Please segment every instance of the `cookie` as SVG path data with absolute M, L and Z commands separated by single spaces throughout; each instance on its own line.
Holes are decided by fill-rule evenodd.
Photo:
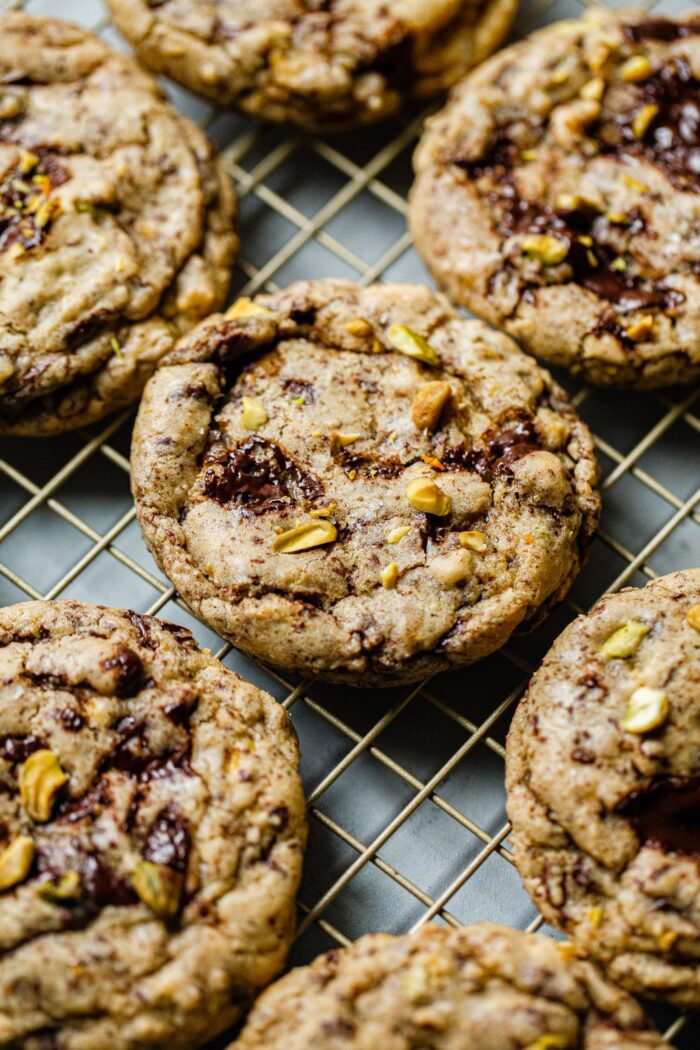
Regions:
M 568 588 L 585 555 L 598 516 L 597 469 L 591 437 L 560 387 L 507 337 L 459 314 L 425 287 L 403 285 L 358 286 L 343 280 L 301 282 L 280 293 L 237 302 L 226 317 L 213 316 L 187 337 L 148 383 L 136 425 L 132 450 L 133 488 L 141 530 L 157 561 L 196 613 L 242 650 L 289 669 L 365 686 L 410 681 L 482 658 L 503 644 L 516 627 L 535 624 Z
M 415 158 L 417 177 L 411 197 L 410 219 L 416 242 L 435 278 L 454 299 L 519 339 L 526 349 L 595 383 L 648 389 L 700 379 L 700 13 L 689 13 L 678 21 L 597 9 L 581 20 L 555 23 L 489 60 L 457 87 L 444 110 L 431 121 Z
M 371 1046 L 384 1046 L 396 1050 L 511 1050 L 517 1046 L 526 1050 L 595 1050 L 631 1050 L 668 1047 L 645 1019 L 640 1006 L 628 995 L 604 980 L 592 964 L 577 959 L 570 944 L 557 943 L 550 939 L 485 922 L 457 929 L 428 924 L 412 935 L 397 937 L 380 934 L 366 936 L 347 949 L 329 951 L 310 966 L 294 970 L 271 987 L 256 1003 L 242 1033 L 229 1050 L 361 1050 Z
M 390 4 L 375 0 L 161 0 L 109 0 L 115 23 L 146 64 L 221 105 L 237 107 L 251 114 L 276 121 L 290 121 L 309 131 L 368 124 L 394 114 L 406 98 L 425 98 L 441 92 L 497 47 L 511 26 L 518 0 L 397 0 Z
M 0 434 L 46 435 L 87 424 L 136 399 L 156 364 L 184 332 L 224 302 L 237 241 L 233 227 L 235 204 L 231 183 L 201 130 L 167 104 L 154 81 L 131 61 L 112 51 L 94 36 L 71 24 L 15 13 L 0 14 Z
M 563 930 L 604 965 L 611 979 L 638 994 L 665 999 L 682 1006 L 700 1007 L 700 958 L 698 952 L 700 898 L 700 570 L 687 570 L 657 579 L 642 589 L 627 589 L 605 598 L 562 633 L 536 674 L 513 720 L 507 747 L 508 812 L 512 822 L 515 858 L 530 894 L 549 922 Z
M 197 646 L 188 630 L 147 616 L 69 601 L 37 601 L 0 609 L 0 1045 L 18 1050 L 131 1050 L 160 1047 L 192 1050 L 239 1018 L 253 997 L 281 968 L 291 939 L 296 891 L 306 833 L 295 737 L 286 713 L 271 697 L 249 685 Z

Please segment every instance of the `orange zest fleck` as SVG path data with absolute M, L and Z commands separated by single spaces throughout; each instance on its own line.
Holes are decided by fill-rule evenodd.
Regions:
M 441 471 L 445 471 L 446 468 L 442 462 L 438 459 L 427 454 L 421 456 L 423 462 L 435 469 Z
M 532 544 L 534 542 L 534 538 L 532 534 L 528 532 L 528 533 L 524 534 L 524 538 L 523 536 L 524 541 L 528 544 Z

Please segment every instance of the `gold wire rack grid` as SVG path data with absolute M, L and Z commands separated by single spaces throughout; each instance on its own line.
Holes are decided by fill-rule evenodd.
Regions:
M 300 902 L 300 925 L 292 960 L 296 964 L 375 929 L 401 933 L 432 919 L 454 925 L 486 918 L 533 930 L 543 923 L 520 884 L 509 847 L 503 780 L 504 739 L 511 713 L 534 666 L 566 623 L 606 592 L 700 562 L 700 418 L 696 412 L 700 388 L 629 396 L 585 387 L 565 375 L 558 375 L 594 432 L 603 474 L 604 515 L 591 557 L 568 598 L 545 626 L 525 641 L 516 639 L 482 664 L 406 689 L 369 693 L 298 680 L 251 662 L 197 622 L 153 563 L 140 538 L 129 492 L 129 439 L 134 412 L 126 412 L 86 431 L 41 441 L 0 440 L 0 605 L 33 598 L 73 597 L 165 616 L 190 626 L 198 638 L 230 666 L 274 694 L 290 712 L 300 737 L 311 832 Z M 175 104 L 204 126 L 216 143 L 237 186 L 241 209 L 242 252 L 234 275 L 232 296 L 276 289 L 302 277 L 346 276 L 366 284 L 377 279 L 427 281 L 405 225 L 411 154 L 426 113 L 413 111 L 392 124 L 326 139 L 311 138 L 220 111 L 171 84 L 165 85 Z M 14 8 L 78 21 L 120 49 L 125 46 L 111 26 L 103 0 L 0 0 L 0 11 Z M 516 38 L 540 25 L 583 12 L 585 0 L 524 0 L 513 34 Z M 662 1009 L 656 1016 L 668 1039 L 684 1050 L 698 1044 L 698 1022 Z M 673 14 L 689 6 L 681 0 L 636 3 L 658 14 Z

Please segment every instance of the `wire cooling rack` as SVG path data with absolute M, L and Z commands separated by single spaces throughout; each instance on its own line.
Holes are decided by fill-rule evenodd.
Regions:
M 246 659 L 193 618 L 154 564 L 140 538 L 130 497 L 128 452 L 133 413 L 127 412 L 85 431 L 38 441 L 0 439 L 0 605 L 33 598 L 71 597 L 161 615 L 191 627 L 198 639 L 244 676 L 273 693 L 290 712 L 300 737 L 310 822 L 310 839 L 300 901 L 300 927 L 291 962 L 308 962 L 319 952 L 375 930 L 403 933 L 433 918 L 454 925 L 485 918 L 535 930 L 542 922 L 520 882 L 509 850 L 503 778 L 504 741 L 510 716 L 531 672 L 562 627 L 606 591 L 643 583 L 665 572 L 700 564 L 700 419 L 696 411 L 700 388 L 632 395 L 587 388 L 564 374 L 558 376 L 593 429 L 603 473 L 604 514 L 590 559 L 568 598 L 544 627 L 525 639 L 516 639 L 482 664 L 404 690 L 358 691 L 284 676 Z M 338 276 L 360 280 L 428 281 L 405 228 L 406 194 L 411 182 L 411 155 L 426 112 L 413 111 L 395 123 L 320 140 L 223 112 L 168 83 L 164 83 L 175 104 L 205 127 L 223 154 L 241 201 L 242 252 L 234 275 L 232 296 L 279 288 L 299 278 Z M 92 29 L 117 48 L 125 46 L 111 26 L 102 0 L 0 0 L 0 7 L 69 18 Z M 525 0 L 514 31 L 516 37 L 544 23 L 580 14 L 586 5 L 578 0 Z M 678 1048 L 698 1046 L 698 1022 L 656 1009 L 656 1019 Z M 679 12 L 687 3 L 665 0 L 640 4 L 660 14 Z

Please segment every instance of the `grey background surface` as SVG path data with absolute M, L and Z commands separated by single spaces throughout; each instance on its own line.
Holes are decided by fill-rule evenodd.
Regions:
M 300 931 L 291 962 L 306 962 L 319 952 L 374 930 L 402 933 L 429 916 L 450 924 L 489 919 L 535 929 L 540 922 L 512 864 L 504 806 L 503 744 L 511 712 L 533 668 L 562 627 L 609 589 L 643 584 L 656 575 L 700 563 L 700 390 L 680 389 L 654 394 L 628 394 L 587 388 L 558 374 L 594 431 L 603 475 L 604 514 L 590 559 L 567 600 L 535 635 L 513 640 L 504 650 L 472 669 L 439 677 L 413 690 L 370 692 L 293 680 L 256 665 L 227 646 L 186 611 L 146 551 L 135 522 L 129 489 L 128 454 L 133 413 L 127 412 L 87 431 L 40 441 L 0 439 L 0 605 L 40 597 L 70 597 L 155 613 L 186 625 L 229 666 L 271 692 L 289 709 L 301 739 L 304 781 L 309 800 L 310 839 L 300 900 Z M 310 139 L 218 110 L 174 85 L 163 82 L 174 103 L 208 129 L 225 158 L 240 195 L 242 248 L 230 297 L 280 287 L 298 278 L 340 276 L 360 280 L 430 281 L 405 229 L 406 196 L 411 180 L 411 155 L 424 113 L 413 111 L 392 123 L 325 139 Z M 69 18 L 93 29 L 117 48 L 127 49 L 110 24 L 102 0 L 0 0 L 0 7 Z M 524 0 L 513 37 L 552 20 L 580 14 L 586 5 L 576 0 Z M 687 1050 L 700 1044 L 698 1019 L 678 1025 L 673 1012 L 655 1010 L 660 1025 L 672 1024 L 673 1044 Z M 664 0 L 643 5 L 659 13 L 679 12 L 690 4 Z

